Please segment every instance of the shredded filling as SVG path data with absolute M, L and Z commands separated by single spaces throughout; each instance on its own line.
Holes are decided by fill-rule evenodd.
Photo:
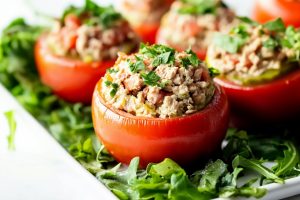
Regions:
M 214 92 L 214 86 L 208 70 L 204 64 L 197 57 L 191 50 L 176 53 L 174 49 L 161 45 L 157 45 L 149 46 L 141 45 L 139 52 L 135 54 L 127 55 L 119 52 L 119 57 L 114 66 L 110 68 L 102 79 L 101 94 L 106 102 L 115 108 L 132 114 L 138 116 L 154 117 L 163 118 L 168 118 L 187 115 L 198 111 L 202 109 L 209 103 L 213 96 Z
M 163 18 L 161 27 L 159 31 L 159 38 L 161 39 L 160 43 L 167 44 L 171 46 L 175 47 L 179 49 L 186 49 L 191 47 L 193 51 L 198 52 L 205 52 L 209 44 L 211 43 L 214 33 L 218 31 L 226 32 L 236 23 L 235 16 L 234 12 L 228 8 L 219 0 L 201 0 L 197 2 L 193 1 L 185 0 L 180 0 L 173 3 L 170 10 Z
M 62 20 L 58 20 L 53 28 L 47 37 L 47 43 L 49 48 L 55 55 L 67 57 L 79 58 L 86 62 L 109 60 L 116 59 L 117 57 L 117 52 L 121 51 L 126 53 L 130 53 L 134 51 L 138 48 L 139 40 L 137 36 L 124 18 L 111 7 L 99 7 L 97 4 L 94 10 L 84 10 L 79 14 L 80 10 L 76 12 L 70 11 L 66 16 L 62 17 Z
M 300 47 L 300 32 L 292 27 L 285 28 L 283 22 L 279 19 L 262 25 L 248 19 L 244 18 L 240 24 L 232 29 L 229 34 L 220 34 L 216 35 L 212 44 L 209 48 L 207 54 L 207 60 L 211 66 L 218 69 L 220 73 L 235 82 L 241 84 L 255 84 L 267 81 L 270 81 L 297 68 L 299 69 Z

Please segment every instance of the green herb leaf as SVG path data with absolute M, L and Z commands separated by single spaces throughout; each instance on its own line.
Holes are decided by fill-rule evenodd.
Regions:
M 271 38 L 267 39 L 267 40 L 263 42 L 263 46 L 270 49 L 276 49 L 274 48 L 278 47 L 279 44 L 278 44 L 277 40 L 273 39 L 274 38 Z
M 219 75 L 220 75 L 220 73 L 218 69 L 211 67 L 208 68 L 210 76 L 210 77 L 214 78 L 215 77 Z
M 154 86 L 158 85 L 158 80 L 159 82 L 160 78 L 154 71 L 150 71 L 150 72 L 146 74 L 147 73 L 142 73 L 141 75 L 145 84 L 152 86 Z
M 98 24 L 104 27 L 105 28 L 111 27 L 114 23 L 122 18 L 121 14 L 115 11 L 115 9 L 111 6 L 104 7 L 100 6 L 91 0 L 86 0 L 84 6 L 82 7 L 69 6 L 64 12 L 62 17 L 62 21 L 64 21 L 65 17 L 70 14 L 73 14 L 79 17 L 81 17 L 85 18 L 84 14 L 85 15 L 89 14 L 89 18 L 85 19 L 84 23 L 88 25 L 94 25 Z
M 259 23 L 247 17 L 243 16 L 238 16 L 237 18 L 241 21 L 247 24 L 254 26 L 259 25 Z
M 129 67 L 131 72 L 135 73 L 145 69 L 145 65 L 142 59 L 136 56 L 136 59 L 137 61 L 133 63 L 130 61 L 128 61 Z
M 113 97 L 115 96 L 119 87 L 120 86 L 116 83 L 113 83 L 111 84 L 112 88 L 110 92 L 110 96 Z
M 168 51 L 170 52 L 166 52 L 159 55 L 153 60 L 152 64 L 155 68 L 156 67 L 162 64 L 168 64 L 170 59 L 170 57 L 172 54 L 172 52 Z
M 14 115 L 14 111 L 12 110 L 8 111 L 7 110 L 4 114 L 7 120 L 9 127 L 9 135 L 7 137 L 8 145 L 8 149 L 11 150 L 15 150 L 15 145 L 14 143 L 16 130 L 16 126 L 17 126 Z
M 206 166 L 206 167 L 202 173 L 203 174 L 201 179 L 198 188 L 200 191 L 205 191 L 210 193 L 214 193 L 216 191 L 217 185 L 219 182 L 221 178 L 227 171 L 227 166 L 223 161 L 219 160 L 218 160 L 214 162 Z
M 285 31 L 285 27 L 284 23 L 281 18 L 277 18 L 276 20 L 268 22 L 263 25 L 264 28 L 270 31 L 280 32 Z
M 182 0 L 180 1 L 184 3 L 183 6 L 177 11 L 181 14 L 188 14 L 197 15 L 209 13 L 214 13 L 217 7 L 222 5 L 218 2 L 214 0 Z
M 230 53 L 237 53 L 241 46 L 244 45 L 245 41 L 245 39 L 244 38 L 227 35 L 219 33 L 217 33 L 214 38 L 213 40 L 213 44 L 221 48 Z
M 233 169 L 239 166 L 249 169 L 253 170 L 259 173 L 268 179 L 278 183 L 284 183 L 284 180 L 279 177 L 275 174 L 271 170 L 264 166 L 257 160 L 251 159 L 247 159 L 243 157 L 238 155 L 239 156 L 236 156 L 232 162 Z
M 287 175 L 292 171 L 293 171 L 299 162 L 299 155 L 298 151 L 293 143 L 289 141 L 287 141 L 282 144 L 287 148 L 282 152 L 284 153 L 284 157 L 281 159 L 277 159 L 277 165 L 273 167 L 273 171 L 274 170 L 276 175 L 279 176 L 283 175 Z
M 111 86 L 112 82 L 107 80 L 107 81 L 104 82 L 105 86 L 108 86 L 106 87 Z

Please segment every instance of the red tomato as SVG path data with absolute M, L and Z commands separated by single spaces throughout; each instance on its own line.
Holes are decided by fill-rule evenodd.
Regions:
M 158 23 L 154 23 L 156 24 L 144 24 L 140 26 L 133 27 L 133 29 L 138 35 L 142 40 L 145 43 L 154 44 L 157 32 L 158 29 L 160 24 Z
M 292 25 L 296 27 L 300 27 L 300 1 L 296 0 L 256 0 L 255 2 L 255 6 L 253 10 L 253 15 L 254 19 L 261 23 L 265 23 L 266 22 L 277 18 L 280 17 L 282 18 L 286 25 Z
M 167 45 L 174 48 L 178 51 L 184 51 L 187 49 L 184 49 L 178 46 L 171 44 L 166 40 L 162 37 L 162 33 L 161 35 L 159 29 L 158 32 L 156 39 L 156 43 L 161 44 Z M 197 55 L 199 59 L 204 60 L 205 60 L 206 56 L 206 50 L 198 50 L 198 51 L 192 48 L 192 49 Z
M 74 14 L 70 14 L 66 16 L 64 20 L 65 26 L 69 28 L 74 28 L 74 29 L 78 28 L 81 24 L 81 22 L 79 18 L 75 15 Z
M 229 102 L 233 110 L 234 111 L 248 118 L 252 118 L 252 121 L 263 122 L 281 122 L 293 118 L 293 116 L 300 114 L 300 94 L 299 90 L 300 86 L 300 70 L 297 70 L 278 79 L 268 83 L 252 86 L 244 86 L 238 85 L 229 81 L 224 78 L 215 78 L 215 82 L 223 87 L 228 97 Z
M 128 164 L 133 157 L 140 156 L 141 166 L 144 167 L 150 162 L 159 162 L 168 157 L 181 164 L 188 164 L 193 161 L 202 157 L 207 156 L 220 147 L 221 142 L 225 135 L 228 126 L 229 116 L 228 104 L 227 99 L 222 89 L 217 86 L 214 97 L 210 104 L 203 110 L 193 114 L 182 117 L 171 118 L 167 119 L 156 118 L 138 117 L 113 108 L 110 106 L 106 105 L 100 94 L 101 86 L 101 79 L 95 87 L 92 104 L 92 112 L 94 127 L 97 135 L 111 154 L 119 161 Z
M 38 72 L 40 76 L 43 83 L 48 86 L 53 90 L 55 94 L 68 101 L 72 102 L 76 102 L 91 103 L 92 96 L 93 90 L 97 82 L 101 76 L 105 74 L 106 69 L 114 65 L 115 60 L 87 63 L 82 61 L 78 59 L 62 57 L 53 55 L 49 50 L 45 42 L 45 36 L 40 37 L 35 46 L 35 58 Z

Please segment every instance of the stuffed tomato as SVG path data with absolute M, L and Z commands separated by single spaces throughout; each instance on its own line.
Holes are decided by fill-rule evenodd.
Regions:
M 282 122 L 292 118 L 300 114 L 300 94 L 299 90 L 300 84 L 300 67 L 299 63 L 300 59 L 300 32 L 292 27 L 285 28 L 281 18 L 262 25 L 248 19 L 236 27 L 228 34 L 220 34 L 215 36 L 213 44 L 208 48 L 207 60 L 208 64 L 215 67 L 220 71 L 221 75 L 215 79 L 215 82 L 222 86 L 227 94 L 231 106 L 238 115 L 251 119 L 252 122 Z
M 155 43 L 156 34 L 160 24 L 161 18 L 163 14 L 167 12 L 173 0 L 121 0 L 120 5 L 120 11 L 128 20 L 137 34 L 140 36 L 143 41 L 151 44 Z
M 129 53 L 138 49 L 139 42 L 138 38 L 125 19 L 111 7 L 101 7 L 90 1 L 86 1 L 85 7 L 81 8 L 70 7 L 65 13 L 61 20 L 57 21 L 52 30 L 42 35 L 35 44 L 35 58 L 38 71 L 43 83 L 48 86 L 59 96 L 67 101 L 76 102 L 90 103 L 94 87 L 100 76 L 104 75 L 106 69 L 113 65 L 117 57 L 117 52 L 121 51 Z
M 300 1 L 298 0 L 256 0 L 255 5 L 253 11 L 253 15 L 254 19 L 261 23 L 264 23 L 268 21 L 273 20 L 279 17 L 281 17 L 285 24 L 286 26 L 291 25 L 296 27 L 300 27 Z
M 230 28 L 236 21 L 234 12 L 231 10 L 223 3 L 219 0 L 199 1 L 192 1 L 178 0 L 172 4 L 170 11 L 163 17 L 162 22 L 157 35 L 157 43 L 165 44 L 177 49 L 177 50 L 181 51 L 190 47 L 197 54 L 200 59 L 204 59 L 206 54 L 207 47 L 211 42 L 212 37 L 215 32 L 224 31 L 228 31 Z
M 116 63 L 97 84 L 93 96 L 92 110 L 94 127 L 97 135 L 111 154 L 119 161 L 128 164 L 133 157 L 139 156 L 143 167 L 150 162 L 159 162 L 168 157 L 182 164 L 186 164 L 209 154 L 218 149 L 225 135 L 229 119 L 227 99 L 222 89 L 214 84 L 207 68 L 192 51 L 177 52 L 173 49 L 162 45 L 142 46 L 138 53 L 129 55 L 121 54 Z

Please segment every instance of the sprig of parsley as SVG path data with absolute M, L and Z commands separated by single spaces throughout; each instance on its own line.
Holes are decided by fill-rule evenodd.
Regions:
M 144 83 L 151 86 L 155 86 L 159 84 L 158 82 L 160 79 L 160 77 L 153 71 L 151 71 L 147 73 L 142 73 L 141 76 L 143 79 Z
M 85 19 L 84 23 L 90 25 L 97 25 L 97 24 L 101 25 L 105 28 L 111 27 L 115 22 L 121 19 L 122 19 L 122 15 L 115 10 L 112 6 L 103 7 L 97 4 L 91 0 L 85 0 L 85 3 L 83 7 L 79 7 L 71 6 L 65 10 L 62 17 L 62 22 L 68 14 L 73 14 L 79 17 L 83 17 Z M 85 15 L 86 15 L 90 16 L 86 18 Z

